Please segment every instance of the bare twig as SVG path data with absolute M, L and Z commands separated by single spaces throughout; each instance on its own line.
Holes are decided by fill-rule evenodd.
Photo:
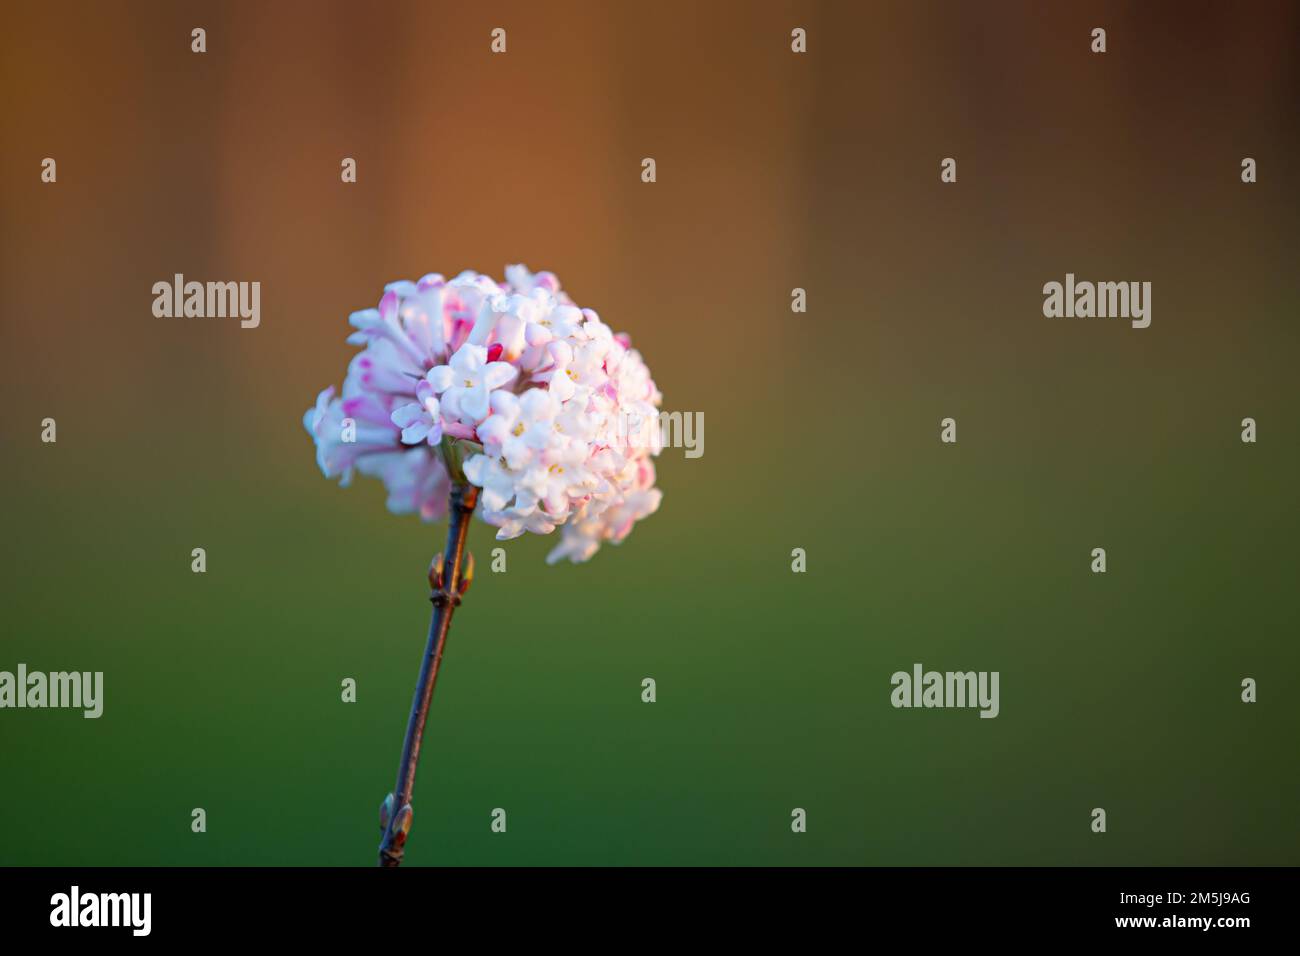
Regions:
M 432 615 L 427 644 L 421 666 L 405 735 L 395 790 L 387 796 L 381 809 L 381 827 L 383 835 L 379 850 L 379 866 L 396 867 L 401 863 L 412 817 L 411 800 L 424 730 L 452 616 L 470 582 L 473 565 L 472 556 L 461 571 L 470 519 L 477 503 L 478 488 L 463 482 L 457 482 L 451 487 L 448 536 L 445 553 L 436 558 L 430 571 Z

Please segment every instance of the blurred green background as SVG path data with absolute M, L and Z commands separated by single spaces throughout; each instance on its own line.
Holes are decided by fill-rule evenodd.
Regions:
M 550 539 L 508 542 L 508 573 L 490 573 L 491 529 L 473 527 L 479 574 L 453 627 L 418 777 L 408 864 L 1298 864 L 1297 359 L 1298 8 L 1293 4 L 690 4 L 648 4 L 57 3 L 11 8 L 3 37 L 2 272 L 3 599 L 0 669 L 104 671 L 105 713 L 0 710 L 0 864 L 372 864 L 429 619 L 425 570 L 446 529 L 386 514 L 377 484 L 337 489 L 317 472 L 301 414 L 347 367 L 346 314 L 377 303 L 384 281 L 522 263 L 558 272 L 567 289 L 643 350 L 670 409 L 705 413 L 704 457 L 661 456 L 662 510 L 586 566 L 545 566 Z M 889 676 L 917 662 L 938 670 L 1000 670 L 1002 714 L 891 709 Z M 1069 272 L 1088 280 L 1152 280 L 1153 324 L 1043 318 L 1041 286 Z M 262 282 L 262 324 L 153 318 L 151 285 L 180 271 L 189 279 Z M 1108 28 L 1108 54 L 1089 53 L 1091 27 Z M 1088 573 L 1091 548 L 1108 549 L 1108 574 Z M 508 29 L 507 55 L 487 52 L 494 26 Z M 958 183 L 940 185 L 939 160 L 957 158 Z M 1258 159 L 1259 183 L 1240 183 L 1241 157 Z M 808 54 L 789 52 L 792 27 L 808 29 Z M 357 158 L 359 182 L 339 183 L 342 157 Z M 1240 703 L 1242 677 L 1258 680 L 1259 703 Z M 58 184 L 39 182 L 43 157 L 58 159 Z M 794 286 L 808 289 L 808 314 L 790 314 Z M 1259 421 L 1258 444 L 1238 440 L 1244 416 Z M 190 53 L 192 27 L 208 29 L 208 53 Z M 808 573 L 790 573 L 791 548 L 807 548 Z M 1091 808 L 1107 808 L 1108 833 L 1090 833 Z M 956 446 L 937 440 L 946 416 L 958 420 Z M 791 808 L 808 810 L 808 833 L 790 832 Z M 658 183 L 639 182 L 644 156 L 657 159 Z M 40 443 L 44 417 L 58 420 L 58 444 Z M 207 549 L 208 573 L 190 573 L 193 547 Z M 191 808 L 206 808 L 208 832 L 190 832 Z M 488 829 L 494 807 L 508 810 L 508 833 Z M 339 701 L 343 677 L 358 681 L 357 703 Z M 642 678 L 656 678 L 658 702 L 640 702 Z

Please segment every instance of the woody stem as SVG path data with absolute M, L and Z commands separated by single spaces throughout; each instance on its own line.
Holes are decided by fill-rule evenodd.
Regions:
M 422 660 L 404 740 L 395 789 L 385 803 L 383 836 L 379 849 L 379 866 L 396 867 L 401 863 L 406 837 L 410 827 L 410 805 L 424 730 L 453 612 L 461 599 L 461 573 L 470 519 L 477 503 L 478 489 L 467 483 L 453 483 L 450 496 L 448 537 L 441 572 L 430 596 L 433 610 L 424 656 Z

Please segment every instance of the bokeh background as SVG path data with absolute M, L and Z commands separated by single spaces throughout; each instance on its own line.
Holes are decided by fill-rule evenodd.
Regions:
M 105 671 L 105 713 L 0 711 L 0 864 L 373 864 L 379 802 L 391 788 L 429 613 L 424 573 L 445 529 L 386 514 L 377 484 L 340 489 L 319 475 L 300 419 L 319 389 L 344 375 L 348 312 L 376 304 L 385 281 L 517 263 L 556 271 L 576 299 L 634 337 L 672 409 L 706 415 L 704 457 L 661 456 L 662 510 L 585 567 L 545 566 L 548 539 L 510 542 L 506 575 L 487 572 L 491 529 L 472 530 L 480 572 L 453 629 L 420 767 L 407 864 L 1298 864 L 1297 364 L 1300 9 L 1295 3 L 289 3 L 54 2 L 5 5 L 0 278 L 4 537 L 0 669 Z M 920 661 L 928 668 L 1001 671 L 1001 716 L 891 709 L 889 675 Z M 1087 280 L 1152 280 L 1153 324 L 1043 318 L 1041 285 L 1070 271 Z M 151 285 L 180 271 L 189 279 L 262 282 L 262 324 L 153 318 Z M 958 444 L 939 443 L 940 418 L 958 420 Z M 508 29 L 507 55 L 488 53 L 494 26 Z M 1108 53 L 1089 53 L 1092 27 L 1108 29 Z M 1259 183 L 1239 182 L 1243 156 L 1259 161 Z M 1241 678 L 1258 680 L 1259 703 L 1240 703 Z M 1238 440 L 1244 416 L 1259 421 L 1258 444 Z M 808 29 L 808 54 L 790 53 L 793 27 Z M 945 156 L 958 159 L 958 184 L 938 181 Z M 1107 808 L 1108 833 L 1089 831 L 1091 808 Z M 808 314 L 789 311 L 794 286 L 808 289 Z M 1108 548 L 1108 574 L 1087 569 L 1096 546 Z M 207 549 L 208 573 L 190 573 L 191 548 Z M 39 182 L 45 156 L 58 159 L 58 184 Z M 344 156 L 357 158 L 359 182 L 339 182 Z M 808 549 L 808 573 L 790 573 L 793 547 Z M 489 832 L 492 808 L 508 810 L 508 833 Z M 808 810 L 808 833 L 790 832 L 791 808 Z M 190 832 L 191 808 L 206 808 L 208 833 Z M 58 444 L 40 443 L 44 417 L 57 419 Z M 207 54 L 189 51 L 194 26 L 207 29 Z M 356 704 L 339 701 L 343 677 L 359 682 Z M 657 679 L 658 703 L 639 700 L 645 676 Z M 657 159 L 657 183 L 639 181 L 645 156 Z

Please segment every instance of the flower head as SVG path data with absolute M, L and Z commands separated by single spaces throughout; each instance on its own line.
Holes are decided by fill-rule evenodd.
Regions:
M 519 264 L 507 268 L 504 284 L 470 271 L 449 280 L 438 274 L 388 284 L 377 308 L 352 313 L 349 343 L 363 347 L 350 364 L 341 395 L 327 387 L 303 419 L 314 440 L 321 472 L 348 485 L 354 472 L 379 478 L 388 490 L 388 509 L 434 521 L 446 512 L 452 470 L 482 490 L 482 518 L 498 528 L 498 539 L 559 531 L 559 541 L 546 560 L 586 561 L 606 541 L 621 542 L 636 522 L 654 512 L 660 504 L 652 458 L 660 449 L 654 422 L 661 398 L 642 359 L 623 335 L 614 335 L 593 310 L 577 308 L 551 272 L 532 273 Z M 448 441 L 465 445 L 449 456 Z

